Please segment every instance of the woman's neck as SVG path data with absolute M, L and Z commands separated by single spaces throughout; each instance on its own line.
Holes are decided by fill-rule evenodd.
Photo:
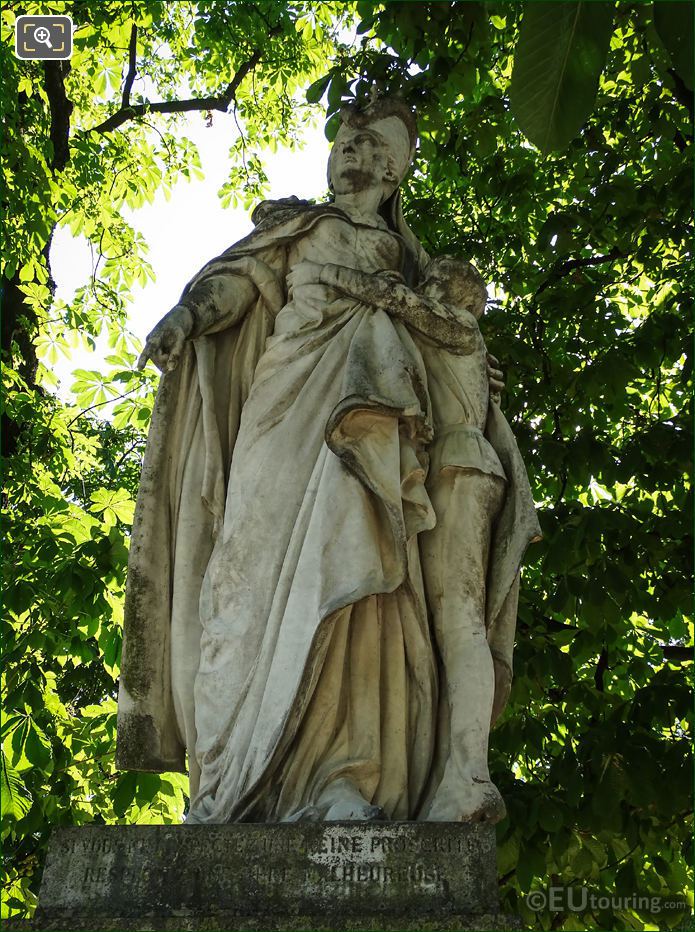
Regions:
M 335 205 L 349 213 L 361 215 L 365 220 L 376 222 L 379 218 L 378 209 L 381 203 L 382 191 L 378 188 L 367 188 L 362 190 L 335 194 L 334 201 Z

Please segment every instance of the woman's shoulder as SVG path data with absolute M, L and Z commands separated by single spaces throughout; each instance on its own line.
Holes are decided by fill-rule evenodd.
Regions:
M 323 205 L 316 205 L 313 201 L 301 199 L 295 196 L 290 196 L 285 198 L 265 200 L 259 203 L 252 213 L 251 218 L 257 229 L 262 230 L 268 229 L 280 223 L 288 221 L 308 211 L 316 209 Z

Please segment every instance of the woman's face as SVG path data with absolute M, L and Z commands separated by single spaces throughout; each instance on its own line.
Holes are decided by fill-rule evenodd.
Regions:
M 343 124 L 339 130 L 332 150 L 330 168 L 332 185 L 336 194 L 350 193 L 376 187 L 381 188 L 389 176 L 388 149 L 385 140 L 379 134 L 368 127 L 354 128 Z

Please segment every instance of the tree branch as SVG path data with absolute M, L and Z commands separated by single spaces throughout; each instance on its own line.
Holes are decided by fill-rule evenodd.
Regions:
M 73 423 L 90 411 L 105 405 L 116 402 L 133 394 L 138 389 L 136 387 L 112 398 L 107 399 L 104 401 L 93 404 L 84 409 L 80 410 L 66 425 L 66 429 L 69 430 Z
M 129 46 L 129 64 L 123 87 L 121 109 L 124 110 L 130 108 L 130 95 L 136 74 L 137 70 L 137 26 L 134 22 L 131 28 L 131 32 Z
M 675 69 L 669 68 L 668 73 L 674 81 L 675 86 L 672 92 L 678 102 L 687 109 L 690 119 L 691 125 L 695 117 L 694 96 L 693 91 L 689 89 Z
M 534 297 L 536 297 L 543 291 L 552 285 L 555 281 L 574 269 L 597 265 L 613 261 L 619 258 L 624 258 L 625 254 L 616 246 L 609 253 L 602 255 L 595 255 L 567 260 L 554 267 L 549 273 L 546 278 L 540 285 L 535 293 Z
M 594 673 L 594 678 L 596 689 L 600 692 L 604 692 L 604 674 L 608 667 L 608 656 L 606 648 L 604 646 L 601 651 Z
M 662 645 L 662 649 L 664 654 L 665 659 L 673 661 L 692 662 L 694 658 L 693 648 L 679 645 Z
M 111 116 L 100 124 L 88 130 L 104 134 L 112 131 L 128 121 L 150 113 L 178 113 L 195 111 L 216 110 L 226 113 L 244 77 L 259 63 L 262 52 L 256 49 L 246 62 L 240 66 L 233 78 L 224 91 L 218 96 L 212 96 L 175 101 L 167 101 L 123 106 Z
M 30 387 L 41 393 L 42 389 L 36 385 L 38 361 L 33 340 L 38 323 L 36 313 L 25 299 L 17 270 L 11 279 L 0 278 L 0 294 L 3 308 L 1 342 L 2 351 L 11 359 L 14 341 L 18 350 L 17 370 Z M 50 166 L 51 171 L 56 174 L 64 169 L 69 157 L 70 119 L 74 105 L 67 97 L 64 80 L 70 68 L 69 61 L 51 60 L 43 61 L 44 85 L 48 99 L 50 116 L 49 137 L 53 151 Z M 4 412 L 1 419 L 4 456 L 12 456 L 17 450 L 23 425 Z M 45 259 L 48 276 L 48 286 L 51 294 L 55 294 L 55 283 L 51 274 L 50 247 L 53 232 L 53 227 L 41 251 Z M 24 113 L 26 106 L 26 95 L 18 94 L 18 106 L 20 127 L 24 128 Z
M 48 98 L 50 110 L 50 138 L 53 149 L 53 157 L 50 166 L 53 172 L 62 171 L 66 166 L 69 156 L 70 117 L 73 109 L 73 103 L 67 99 L 64 83 L 64 77 L 69 69 L 69 62 L 57 61 L 43 61 L 45 81 L 45 88 Z

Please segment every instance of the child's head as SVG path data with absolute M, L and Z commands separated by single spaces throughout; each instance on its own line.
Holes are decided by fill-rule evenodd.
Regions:
M 448 305 L 467 310 L 477 319 L 483 314 L 487 300 L 487 292 L 485 284 L 480 274 L 470 263 L 448 256 L 443 256 L 431 259 L 425 270 L 425 277 L 418 289 L 424 294 Z

